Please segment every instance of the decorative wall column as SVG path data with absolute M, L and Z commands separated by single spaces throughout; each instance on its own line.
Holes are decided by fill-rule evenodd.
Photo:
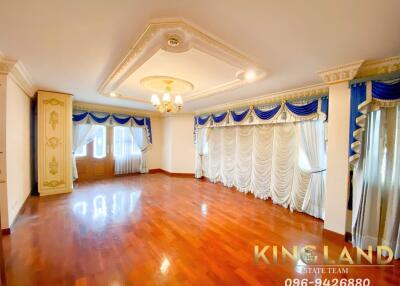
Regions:
M 349 177 L 348 149 L 349 137 L 350 99 L 350 94 L 349 81 L 355 77 L 363 61 L 359 61 L 353 63 L 333 68 L 319 73 L 325 83 L 329 84 L 329 118 L 327 128 L 328 132 L 327 155 L 327 172 L 326 187 L 325 214 L 324 229 L 345 235 Z
M 38 94 L 38 159 L 38 188 L 40 195 L 48 195 L 71 192 L 72 190 L 72 95 L 67 94 L 43 91 L 39 91 Z

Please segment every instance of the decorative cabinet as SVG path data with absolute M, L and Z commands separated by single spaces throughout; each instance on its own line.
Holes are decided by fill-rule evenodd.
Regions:
M 72 190 L 72 95 L 67 94 L 43 91 L 38 91 L 37 104 L 37 120 L 38 140 L 37 144 L 38 156 L 38 190 L 40 195 L 48 195 L 71 192 Z

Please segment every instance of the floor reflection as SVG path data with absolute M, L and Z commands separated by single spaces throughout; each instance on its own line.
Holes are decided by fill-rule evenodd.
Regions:
M 161 264 L 160 269 L 160 270 L 162 274 L 166 274 L 167 273 L 170 266 L 170 262 L 168 258 L 166 257 L 164 257 Z
M 109 195 L 104 194 L 100 194 L 93 197 L 85 198 L 81 200 L 75 200 L 73 203 L 72 208 L 75 215 L 85 218 L 90 218 L 86 216 L 91 213 L 91 218 L 93 221 L 102 220 L 107 217 L 118 218 L 125 218 L 127 214 L 133 213 L 136 209 L 141 195 L 141 191 L 128 192 L 124 192 L 120 191 Z
M 205 203 L 201 203 L 201 212 L 204 217 L 207 216 L 208 210 L 207 204 Z

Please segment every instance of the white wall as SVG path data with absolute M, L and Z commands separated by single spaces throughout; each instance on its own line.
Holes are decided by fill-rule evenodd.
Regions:
M 2 228 L 10 227 L 14 221 L 20 209 L 29 195 L 31 190 L 31 158 L 30 154 L 31 140 L 30 128 L 31 124 L 31 100 L 17 85 L 8 75 L 7 79 L 6 98 L 6 161 L 7 183 L 7 214 L 4 218 L 2 215 Z M 3 209 L 2 214 L 6 212 Z
M 176 173 L 194 173 L 195 165 L 195 150 L 193 132 L 193 115 L 179 114 L 162 118 L 162 142 L 163 146 L 162 153 L 162 161 L 161 168 L 169 172 Z
M 324 228 L 341 234 L 345 234 L 346 226 L 347 203 L 348 193 L 348 153 L 349 131 L 350 103 L 350 90 L 347 81 L 331 85 L 329 89 L 329 110 L 328 133 L 327 158 L 327 174 L 326 191 L 325 214 Z
M 161 168 L 162 156 L 162 125 L 161 127 L 162 122 L 161 118 L 157 117 L 151 117 L 152 139 L 153 143 L 148 152 L 148 163 L 149 169 L 157 169 Z

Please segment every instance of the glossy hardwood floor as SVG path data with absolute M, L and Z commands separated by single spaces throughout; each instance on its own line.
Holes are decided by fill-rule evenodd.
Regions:
M 224 187 L 200 179 L 170 177 L 164 174 L 149 174 L 125 177 L 89 183 L 80 183 L 72 194 L 49 197 L 30 197 L 15 225 L 11 236 L 3 237 L 7 285 L 114 285 L 284 285 L 285 278 L 329 278 L 338 277 L 371 278 L 371 285 L 399 285 L 399 263 L 389 267 L 351 267 L 348 274 L 301 274 L 301 266 L 291 263 L 275 265 L 254 264 L 254 245 L 282 245 L 286 246 L 312 244 L 329 246 L 334 257 L 345 244 L 322 235 L 323 222 L 306 215 L 290 211 L 282 207 Z

